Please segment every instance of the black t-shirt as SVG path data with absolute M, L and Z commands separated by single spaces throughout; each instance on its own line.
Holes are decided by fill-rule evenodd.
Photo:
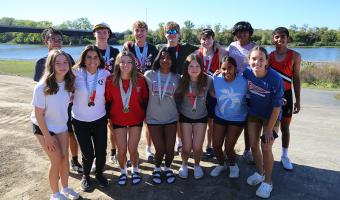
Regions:
M 34 75 L 33 80 L 37 82 L 40 80 L 44 73 L 46 60 L 47 60 L 47 56 L 46 56 L 42 58 L 41 58 L 36 62 L 35 67 Z M 71 60 L 72 67 L 75 63 L 71 55 L 67 54 Z
M 140 72 L 144 74 L 145 71 L 151 69 L 153 63 L 158 53 L 158 51 L 156 47 L 154 45 L 147 43 L 148 44 L 148 48 L 147 57 L 145 61 L 145 65 L 144 67 L 140 66 L 139 62 L 135 63 L 137 64 L 137 68 L 139 71 Z M 138 59 L 137 56 L 135 49 L 135 44 L 132 45 L 134 46 L 129 46 L 129 51 L 133 53 L 135 55 L 136 59 Z M 144 47 L 140 47 L 139 46 L 141 54 L 143 51 Z
M 110 47 L 110 57 L 109 55 L 110 64 L 106 65 L 105 68 L 109 71 L 111 72 L 109 73 L 113 73 L 114 65 L 116 57 L 119 53 L 119 50 L 111 46 Z M 102 50 L 101 48 L 100 51 L 104 59 L 105 62 L 105 57 L 106 49 Z

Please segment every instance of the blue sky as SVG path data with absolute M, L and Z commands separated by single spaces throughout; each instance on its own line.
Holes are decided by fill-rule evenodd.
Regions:
M 207 1 L 197 0 L 93 0 L 8 0 L 1 2 L 1 7 L 0 18 L 5 17 L 12 17 L 18 19 L 28 19 L 37 21 L 41 21 L 45 20 L 50 21 L 57 25 L 67 20 L 72 20 L 83 17 L 87 17 L 93 24 L 99 23 L 103 21 L 109 24 L 113 31 L 123 31 L 131 28 L 132 23 L 136 20 L 147 20 L 150 29 L 157 29 L 159 22 L 176 21 L 182 26 L 185 20 L 190 20 L 197 26 L 214 25 L 219 23 L 223 26 L 230 28 L 237 22 L 242 20 L 249 21 L 254 28 L 268 29 L 272 29 L 279 26 L 289 26 L 294 24 L 300 27 L 307 23 L 309 27 L 328 27 L 332 29 L 336 29 L 340 28 L 340 1 L 336 0 L 285 0 L 281 1 L 269 0 L 245 0 L 241 1 L 219 0 L 209 0 Z

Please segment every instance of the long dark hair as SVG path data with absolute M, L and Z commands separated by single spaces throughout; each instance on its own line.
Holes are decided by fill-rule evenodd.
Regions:
M 96 52 L 98 56 L 100 61 L 100 65 L 97 67 L 101 69 L 105 68 L 105 62 L 98 47 L 94 45 L 87 45 L 83 51 L 82 52 L 80 56 L 80 58 L 76 65 L 74 67 L 75 69 L 80 68 L 85 68 L 85 62 L 86 56 L 89 51 L 94 51 Z
M 61 55 L 65 56 L 68 62 L 68 71 L 65 76 L 64 78 L 65 84 L 65 89 L 69 92 L 74 92 L 75 88 L 74 87 L 75 77 L 73 73 L 72 72 L 72 63 L 70 58 L 69 55 L 64 52 L 65 51 L 54 49 L 56 50 L 51 50 L 48 55 L 47 58 L 45 65 L 45 70 L 44 75 L 42 79 L 45 83 L 46 85 L 44 89 L 44 94 L 47 95 L 51 95 L 55 94 L 59 91 L 59 87 L 56 80 L 55 73 L 55 64 L 56 58 L 60 55 Z
M 120 80 L 121 76 L 120 66 L 119 66 L 121 62 L 121 58 L 124 56 L 128 56 L 131 60 L 132 63 L 131 78 L 132 83 L 135 87 L 137 84 L 137 79 L 138 75 L 136 63 L 136 59 L 133 53 L 126 51 L 122 51 L 116 56 L 114 68 L 113 74 L 113 78 L 112 81 L 113 85 L 118 85 Z
M 197 81 L 198 91 L 197 95 L 203 93 L 204 89 L 207 85 L 208 75 L 204 73 L 204 66 L 201 59 L 195 53 L 191 53 L 186 59 L 184 63 L 183 70 L 183 75 L 180 80 L 180 81 L 176 90 L 175 97 L 177 101 L 182 101 L 185 94 L 189 91 L 190 77 L 189 73 L 188 72 L 188 67 L 193 60 L 197 61 L 197 62 L 200 66 L 201 72 L 198 77 L 198 83 Z
M 159 69 L 160 69 L 161 65 L 160 67 L 160 61 L 162 53 L 168 53 L 170 56 L 172 63 L 171 69 L 170 70 L 171 72 L 176 74 L 177 72 L 177 65 L 176 58 L 174 54 L 170 49 L 169 47 L 163 47 L 159 52 L 154 61 L 153 66 L 152 64 L 152 69 L 155 71 Z

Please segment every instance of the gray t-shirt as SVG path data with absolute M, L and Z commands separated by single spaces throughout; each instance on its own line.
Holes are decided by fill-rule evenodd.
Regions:
M 212 78 L 208 75 L 207 85 L 201 94 L 197 94 L 197 90 L 198 90 L 197 86 L 197 82 L 190 81 L 190 85 L 194 95 L 193 97 L 190 93 L 189 89 L 188 91 L 189 92 L 185 95 L 180 103 L 179 108 L 179 112 L 183 115 L 191 119 L 200 119 L 206 117 L 208 114 L 206 103 L 207 92 L 210 91 L 214 91 L 213 85 L 212 82 Z M 197 98 L 196 107 L 195 111 L 193 111 L 194 105 L 194 96 L 197 95 Z
M 158 71 L 151 70 L 147 70 L 144 75 L 148 86 L 149 92 L 149 98 L 148 105 L 146 113 L 146 120 L 147 124 L 166 124 L 178 121 L 177 120 L 177 110 L 174 95 L 175 90 L 177 87 L 180 77 L 178 74 L 171 73 L 169 81 L 167 87 L 164 91 L 168 74 L 164 74 L 160 73 L 161 91 L 163 93 L 165 90 L 164 97 L 160 101 L 160 96 L 158 78 Z

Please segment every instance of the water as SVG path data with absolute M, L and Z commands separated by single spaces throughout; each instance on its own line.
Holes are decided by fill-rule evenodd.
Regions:
M 40 45 L 16 45 L 0 44 L 0 59 L 13 60 L 36 60 L 46 55 L 47 54 L 47 50 L 46 46 Z M 292 48 L 296 51 L 300 53 L 304 61 L 310 61 L 333 62 L 340 62 L 340 48 L 325 48 L 320 47 L 316 48 Z M 84 46 L 64 46 L 63 50 L 71 55 L 76 60 L 79 58 L 80 54 L 84 48 Z M 265 47 L 269 52 L 275 49 L 270 46 Z M 113 45 L 121 51 L 123 47 L 120 45 Z

